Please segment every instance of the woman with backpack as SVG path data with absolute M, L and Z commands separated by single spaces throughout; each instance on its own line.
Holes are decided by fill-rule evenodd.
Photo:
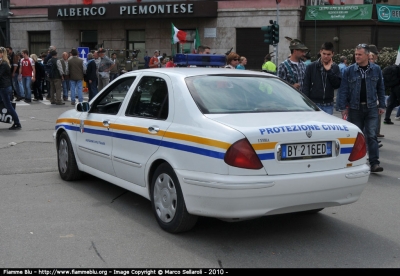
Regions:
M 43 80 L 45 76 L 44 71 L 44 67 L 42 63 L 38 62 L 38 58 L 36 54 L 31 54 L 31 56 L 30 56 L 34 61 L 36 72 L 36 78 L 32 85 L 34 97 L 33 101 L 36 101 L 43 100 L 43 96 L 42 85 Z

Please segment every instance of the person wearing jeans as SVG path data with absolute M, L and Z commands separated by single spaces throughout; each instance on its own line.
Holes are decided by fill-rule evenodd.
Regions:
M 397 111 L 396 115 L 395 120 L 400 120 L 400 105 L 397 110 Z
M 70 88 L 70 83 L 69 76 L 63 76 L 62 82 L 63 96 L 63 100 L 66 101 L 68 100 L 68 95 Z
M 355 49 L 355 56 L 356 62 L 345 69 L 340 87 L 339 108 L 343 116 L 348 116 L 348 121 L 356 125 L 364 133 L 368 147 L 369 161 L 371 168 L 371 172 L 375 173 L 384 171 L 379 162 L 379 149 L 377 137 L 378 115 L 384 113 L 386 108 L 385 101 L 385 88 L 384 86 L 382 72 L 379 66 L 373 63 L 369 62 L 369 54 L 370 50 L 368 44 L 359 44 Z M 348 110 L 346 107 L 347 100 L 349 105 Z
M 76 100 L 75 96 L 77 93 L 78 97 L 78 101 L 83 103 L 83 95 L 82 86 L 84 75 L 86 71 L 86 66 L 82 59 L 78 57 L 78 53 L 76 49 L 74 47 L 71 51 L 72 56 L 68 61 L 69 70 L 70 78 L 71 100 L 71 104 L 75 106 L 75 100 Z
M 6 47 L 8 54 L 8 59 L 11 67 L 12 85 L 13 88 L 15 92 L 16 100 L 17 101 L 19 101 L 25 97 L 23 91 L 22 82 L 18 82 L 19 64 L 20 59 L 22 54 L 18 53 L 14 53 L 12 48 L 13 47 L 10 46 Z
M 23 58 L 20 62 L 20 69 L 19 73 L 20 73 L 19 77 L 22 81 L 23 86 L 25 91 L 25 102 L 30 103 L 31 101 L 31 83 L 35 81 L 36 72 L 35 69 L 35 63 L 32 58 L 29 57 L 29 53 L 28 50 L 24 49 L 23 51 L 22 49 Z
M 57 67 L 60 72 L 62 72 L 62 82 L 63 96 L 63 100 L 66 101 L 68 100 L 68 92 L 70 89 L 70 83 L 69 81 L 70 77 L 69 73 L 68 60 L 69 56 L 67 52 L 63 52 L 62 57 L 62 59 L 59 59 L 57 62 Z
M 22 84 L 22 80 L 19 80 L 19 74 L 17 73 L 18 74 L 14 74 L 13 80 L 13 84 L 14 88 L 18 95 L 16 101 L 19 101 L 25 99 L 25 97 L 24 88 Z
M 333 115 L 334 103 L 330 103 L 324 104 L 316 103 L 316 104 L 320 109 L 328 114 Z
M 391 87 L 391 93 L 387 100 L 387 107 L 384 120 L 384 124 L 392 125 L 393 123 L 390 118 L 392 112 L 395 107 L 398 106 L 398 100 L 397 95 L 400 95 L 400 85 L 396 85 L 398 86 Z
M 25 95 L 25 102 L 31 102 L 32 95 L 31 86 L 32 81 L 32 77 L 27 76 L 23 77 L 21 76 L 22 85 L 24 89 Z
M 82 80 L 70 80 L 71 96 L 71 104 L 75 104 L 75 97 L 77 93 L 78 97 L 78 101 L 80 102 L 83 102 L 83 94 L 82 89 L 83 85 L 82 84 Z

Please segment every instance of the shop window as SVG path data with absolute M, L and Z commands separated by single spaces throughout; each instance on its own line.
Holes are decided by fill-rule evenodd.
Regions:
M 132 67 L 137 67 L 132 64 L 132 60 L 135 58 L 139 61 L 138 67 L 143 69 L 144 65 L 144 57 L 146 54 L 145 34 L 145 30 L 128 30 L 127 33 L 127 44 L 126 49 L 129 49 L 126 53 L 126 58 L 131 62 L 126 64 L 126 69 L 129 71 L 135 68 Z
M 31 54 L 35 54 L 39 57 L 42 53 L 46 53 L 47 54 L 48 49 L 51 44 L 50 37 L 50 31 L 45 31 L 41 32 L 28 32 L 29 42 L 29 53 Z
M 0 11 L 8 8 L 9 6 L 9 0 L 0 0 Z
M 95 30 L 86 30 L 80 32 L 80 41 L 81 39 L 80 46 L 83 47 L 89 47 L 90 51 L 91 50 L 99 48 L 98 45 L 98 38 L 97 31 Z

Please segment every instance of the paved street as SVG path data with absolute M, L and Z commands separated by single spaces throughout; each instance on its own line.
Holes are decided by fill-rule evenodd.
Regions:
M 400 146 L 400 120 L 393 125 L 382 125 L 383 143 L 380 153 L 381 166 L 385 169 L 383 173 L 372 175 L 359 201 L 354 204 L 326 209 L 315 215 L 303 215 L 295 214 L 274 216 L 234 223 L 223 222 L 216 219 L 201 218 L 193 231 L 177 235 L 168 234 L 160 229 L 152 213 L 149 201 L 139 196 L 92 176 L 87 176 L 82 180 L 74 182 L 65 182 L 58 176 L 56 151 L 52 136 L 56 118 L 64 111 L 72 108 L 69 101 L 63 106 L 50 105 L 48 101 L 16 104 L 22 127 L 21 131 L 8 131 L 9 124 L 0 124 L 0 190 L 0 267 L 15 267 L 112 268 L 125 267 L 160 268 L 187 267 L 260 268 L 267 267 L 290 268 L 316 267 L 347 268 L 359 267 L 400 268 Z

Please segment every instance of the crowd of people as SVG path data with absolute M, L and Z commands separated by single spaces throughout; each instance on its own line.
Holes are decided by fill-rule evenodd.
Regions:
M 332 116 L 336 102 L 336 110 L 341 112 L 343 118 L 358 126 L 364 133 L 368 150 L 371 173 L 383 172 L 379 159 L 379 148 L 383 146 L 379 138 L 385 137 L 381 132 L 381 117 L 385 113 L 384 124 L 393 124 L 390 118 L 392 110 L 399 105 L 400 100 L 395 96 L 400 93 L 400 78 L 397 86 L 391 87 L 392 93 L 388 100 L 388 106 L 386 110 L 384 80 L 381 68 L 376 64 L 379 53 L 376 45 L 360 44 L 356 46 L 352 64 L 349 67 L 347 57 L 341 56 L 339 65 L 333 62 L 334 46 L 332 42 L 326 42 L 322 44 L 316 61 L 312 62 L 309 50 L 299 39 L 291 39 L 289 47 L 290 53 L 289 57 L 280 63 L 278 67 L 271 61 L 273 53 L 267 54 L 261 67 L 261 71 L 276 75 L 304 94 L 316 104 L 320 109 Z M 242 59 L 238 54 L 232 52 L 226 57 L 227 63 L 225 68 L 236 69 L 246 69 L 239 64 Z M 400 107 L 394 119 L 400 120 Z M 243 58 L 247 63 L 247 58 Z
M 333 63 L 334 47 L 331 42 L 322 43 L 317 60 L 306 65 L 304 61 L 308 49 L 299 39 L 295 39 L 290 42 L 291 55 L 278 66 L 278 76 L 303 93 L 309 98 L 322 110 L 329 114 L 333 114 L 335 92 L 337 88 L 336 109 L 342 113 L 342 117 L 360 128 L 364 133 L 368 150 L 371 172 L 383 172 L 379 159 L 379 149 L 382 145 L 378 139 L 384 137 L 380 132 L 381 121 L 380 116 L 386 112 L 384 124 L 393 124 L 390 119 L 392 109 L 386 109 L 384 80 L 381 68 L 377 65 L 378 51 L 375 45 L 359 44 L 355 47 L 354 62 L 348 67 L 346 57 L 341 56 L 339 65 Z M 398 105 L 397 99 L 392 98 L 391 107 Z
M 375 45 L 362 44 L 356 45 L 353 63 L 349 67 L 345 56 L 340 57 L 340 64 L 333 63 L 334 47 L 333 42 L 326 42 L 322 44 L 316 61 L 311 62 L 308 48 L 299 39 L 292 39 L 289 46 L 290 56 L 277 66 L 271 61 L 273 53 L 267 54 L 261 67 L 262 71 L 275 74 L 311 99 L 321 109 L 332 116 L 335 104 L 335 90 L 337 90 L 336 101 L 336 110 L 341 112 L 344 119 L 355 124 L 363 131 L 366 138 L 371 172 L 383 172 L 379 159 L 379 149 L 382 145 L 378 139 L 384 137 L 380 132 L 381 116 L 386 112 L 383 124 L 393 124 L 390 118 L 393 108 L 398 104 L 398 100 L 392 95 L 389 100 L 389 107 L 386 111 L 385 96 L 385 88 L 381 69 L 376 63 L 379 53 Z M 48 54 L 41 54 L 42 63 L 35 54 L 30 55 L 26 49 L 15 55 L 11 47 L 0 47 L 0 95 L 5 107 L 13 118 L 13 125 L 8 129 L 13 130 L 22 129 L 16 112 L 12 105 L 13 97 L 17 101 L 31 102 L 31 85 L 34 96 L 33 102 L 43 100 L 43 86 L 47 87 L 47 97 L 53 105 L 64 105 L 68 98 L 68 91 L 71 91 L 71 105 L 75 104 L 76 100 L 83 102 L 82 87 L 83 79 L 87 82 L 89 93 L 89 101 L 102 89 L 119 74 L 119 63 L 114 52 L 110 59 L 105 55 L 106 51 L 101 48 L 88 54 L 87 63 L 80 58 L 76 49 L 62 53 L 62 58 L 58 59 L 55 45 L 49 47 Z M 155 50 L 152 57 L 145 56 L 145 68 L 175 67 L 173 56 L 160 55 L 160 51 Z M 230 50 L 226 55 L 226 64 L 223 68 L 245 70 L 247 59 Z M 210 46 L 198 46 L 197 54 L 210 54 Z M 395 118 L 400 120 L 400 107 Z M 400 89 L 399 85 L 392 89 Z
M 114 52 L 111 56 L 111 59 L 105 55 L 106 50 L 101 48 L 88 54 L 87 62 L 78 57 L 78 51 L 74 48 L 69 52 L 63 52 L 61 58 L 58 58 L 58 54 L 55 46 L 50 46 L 47 53 L 42 53 L 39 58 L 36 54 L 29 55 L 29 51 L 25 49 L 15 54 L 11 46 L 6 47 L 0 47 L 0 87 L 1 101 L 13 119 L 13 125 L 8 129 L 13 130 L 21 129 L 21 125 L 12 103 L 14 101 L 23 101 L 27 103 L 34 101 L 43 101 L 45 92 L 47 93 L 47 100 L 56 105 L 65 105 L 70 91 L 71 95 L 71 104 L 75 106 L 76 100 L 83 102 L 83 80 L 87 82 L 89 97 L 89 101 L 103 88 L 111 81 L 117 77 L 119 73 L 119 63 Z
M 60 59 L 55 46 L 50 46 L 47 53 L 42 53 L 39 58 L 36 54 L 29 55 L 29 51 L 25 49 L 18 53 L 14 53 L 12 47 L 6 47 L 8 59 L 11 67 L 12 88 L 14 92 L 15 101 L 24 101 L 28 103 L 32 101 L 39 101 L 43 100 L 43 94 L 47 93 L 47 98 L 52 104 L 59 105 L 64 105 L 68 98 L 68 92 L 71 91 L 71 104 L 75 105 L 75 96 L 79 102 L 83 102 L 82 89 L 84 77 L 87 79 L 89 94 L 89 99 L 93 98 L 97 93 L 111 81 L 117 77 L 120 69 L 120 65 L 114 52 L 110 58 L 105 55 L 106 50 L 101 48 L 88 54 L 87 62 L 78 57 L 77 49 L 73 48 L 70 52 L 63 52 Z M 32 91 L 35 98 L 32 99 Z
M 347 57 L 340 57 L 340 64 L 333 63 L 334 47 L 333 42 L 326 42 L 322 44 L 316 61 L 312 62 L 309 50 L 299 39 L 291 39 L 289 48 L 290 56 L 277 66 L 271 61 L 273 53 L 267 54 L 261 67 L 262 71 L 276 75 L 304 94 L 316 104 L 320 109 L 329 114 L 333 115 L 336 101 L 336 110 L 341 112 L 343 118 L 356 125 L 362 130 L 365 136 L 369 155 L 370 171 L 375 173 L 384 171 L 379 162 L 379 149 L 383 144 L 377 139 L 385 136 L 380 133 L 381 116 L 386 112 L 383 124 L 393 124 L 390 118 L 393 108 L 399 104 L 396 97 L 390 97 L 390 107 L 386 111 L 384 82 L 381 69 L 376 63 L 379 54 L 376 45 L 360 44 L 355 47 L 355 52 L 352 64 L 348 66 Z M 244 70 L 248 60 L 234 52 L 230 51 L 226 55 L 226 64 L 224 68 Z M 164 59 L 172 60 L 172 57 L 160 56 L 159 51 L 155 51 L 153 56 L 149 61 L 149 68 L 166 67 Z M 210 48 L 206 46 L 199 46 L 197 53 L 202 54 L 210 54 Z M 400 107 L 395 119 L 400 120 Z M 399 85 L 394 89 L 400 89 Z

